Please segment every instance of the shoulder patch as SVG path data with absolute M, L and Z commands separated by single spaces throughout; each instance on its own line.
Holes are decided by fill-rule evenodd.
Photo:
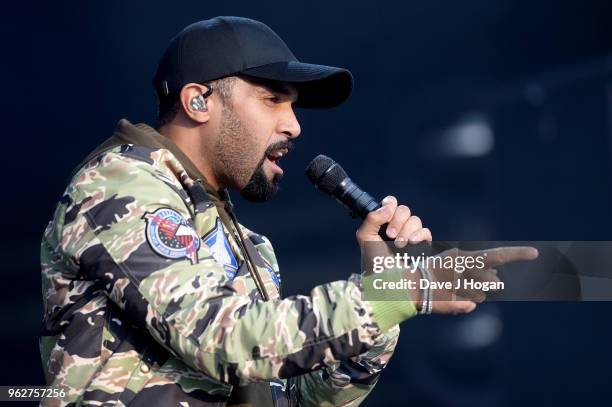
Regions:
M 146 230 L 146 237 L 148 242 L 154 251 L 160 255 L 167 258 L 174 259 L 188 258 L 192 264 L 198 264 L 198 257 L 197 253 L 200 246 L 200 239 L 191 223 L 186 220 L 181 214 L 174 210 L 169 208 L 160 208 L 151 213 L 145 213 L 143 216 L 147 223 Z
M 224 232 L 223 227 L 219 218 L 216 219 L 215 227 L 202 238 L 203 242 L 211 251 L 216 261 L 222 265 L 226 272 L 227 276 L 231 279 L 233 279 L 238 269 L 238 262 L 231 248 Z

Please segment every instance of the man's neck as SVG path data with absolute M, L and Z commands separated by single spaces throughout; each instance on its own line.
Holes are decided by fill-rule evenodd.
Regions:
M 202 144 L 202 140 L 197 127 L 192 127 L 188 128 L 183 126 L 172 123 L 168 123 L 157 130 L 160 134 L 169 139 L 189 158 L 199 171 L 203 174 L 206 179 L 205 181 L 213 188 L 218 191 L 224 188 L 216 176 L 213 169 L 210 164 L 212 160 L 206 160 L 204 157 L 207 150 Z

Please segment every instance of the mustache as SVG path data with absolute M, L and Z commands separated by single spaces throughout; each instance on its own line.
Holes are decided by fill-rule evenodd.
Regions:
M 294 149 L 295 146 L 293 142 L 289 140 L 283 140 L 285 141 L 280 141 L 272 144 L 267 148 L 264 154 L 264 158 L 270 154 L 275 150 L 282 149 L 287 149 L 289 153 L 290 152 Z

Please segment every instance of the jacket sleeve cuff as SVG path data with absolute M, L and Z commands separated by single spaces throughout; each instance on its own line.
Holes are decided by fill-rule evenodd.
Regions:
M 381 291 L 377 292 L 376 296 L 376 300 L 370 300 L 367 302 L 371 305 L 374 320 L 378 324 L 380 331 L 384 333 L 390 328 L 416 315 L 417 310 L 407 291 L 401 294 L 405 294 L 405 299 L 398 299 L 397 293 Z M 370 275 L 362 278 L 362 285 L 371 287 L 373 283 L 372 280 L 378 277 L 377 275 Z

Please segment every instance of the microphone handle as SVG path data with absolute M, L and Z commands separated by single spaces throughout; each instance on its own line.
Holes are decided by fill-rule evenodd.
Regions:
M 353 217 L 358 217 L 365 220 L 367 214 L 380 208 L 382 205 L 369 194 L 360 188 L 347 176 L 338 186 L 333 194 L 338 200 L 340 202 L 349 209 Z M 389 238 L 386 233 L 388 223 L 384 223 L 379 230 L 379 236 L 385 241 L 393 241 L 394 239 Z

